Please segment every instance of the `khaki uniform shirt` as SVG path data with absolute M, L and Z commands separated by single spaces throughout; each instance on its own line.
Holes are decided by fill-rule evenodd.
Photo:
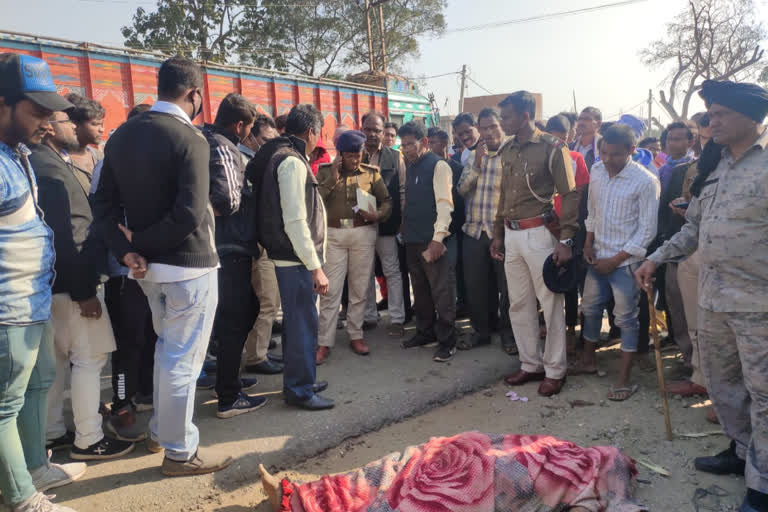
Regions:
M 357 206 L 357 192 L 358 188 L 372 195 L 376 198 L 379 221 L 385 221 L 392 212 L 392 200 L 376 166 L 361 163 L 357 170 L 350 172 L 341 170 L 338 182 L 334 180 L 331 163 L 320 165 L 317 177 L 319 188 L 319 192 L 325 204 L 329 223 L 334 223 L 341 219 L 353 219 L 357 215 L 353 208 Z
M 569 149 L 558 139 L 535 129 L 529 141 L 520 145 L 514 136 L 500 149 L 502 164 L 501 192 L 494 230 L 494 238 L 504 239 L 505 219 L 520 220 L 539 216 L 553 210 L 553 196 L 558 192 L 562 197 L 562 213 L 560 219 L 561 239 L 573 238 L 578 230 L 578 216 L 579 194 L 576 188 Z
M 699 196 L 692 198 L 686 213 L 686 223 L 679 232 L 647 259 L 657 264 L 679 260 L 697 251 L 701 262 L 699 269 L 699 306 L 712 312 L 768 312 L 768 129 L 766 129 L 751 148 L 738 160 L 734 160 L 728 149 L 724 149 L 719 165 L 707 179 Z

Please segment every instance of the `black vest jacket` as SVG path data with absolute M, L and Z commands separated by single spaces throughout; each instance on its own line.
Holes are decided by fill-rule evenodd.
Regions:
M 304 154 L 305 143 L 300 139 L 291 136 L 274 139 L 263 146 L 249 164 L 246 173 L 253 184 L 258 197 L 259 241 L 266 250 L 270 259 L 301 262 L 294 250 L 285 228 L 280 200 L 280 192 L 277 172 L 280 165 L 287 157 L 293 156 L 301 160 L 305 165 L 307 174 L 305 188 L 305 203 L 307 214 L 307 224 L 316 250 L 322 264 L 323 262 L 323 247 L 326 234 L 326 222 L 322 200 L 317 189 L 318 185 Z
M 406 202 L 403 214 L 403 239 L 406 244 L 425 244 L 432 240 L 434 233 L 434 227 L 437 217 L 437 212 L 433 181 L 435 166 L 441 159 L 432 152 L 427 152 L 415 163 L 408 166 L 406 174 Z
M 390 216 L 386 221 L 379 224 L 379 234 L 386 236 L 395 236 L 400 228 L 401 220 L 400 187 L 400 178 L 398 172 L 400 156 L 400 152 L 382 145 L 378 165 L 382 179 L 387 187 L 389 194 L 392 199 L 392 212 Z

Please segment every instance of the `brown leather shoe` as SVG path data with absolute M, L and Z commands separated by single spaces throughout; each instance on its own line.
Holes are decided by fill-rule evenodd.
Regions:
M 521 385 L 528 382 L 533 381 L 540 381 L 545 379 L 545 372 L 535 373 L 531 373 L 521 370 L 518 371 L 518 372 L 505 378 L 504 381 L 506 384 L 514 386 Z
M 707 409 L 706 414 L 706 420 L 714 424 L 720 424 L 719 419 L 714 409 L 715 408 L 711 406 Z
M 325 346 L 319 346 L 316 353 L 316 365 L 322 365 L 328 357 L 330 353 L 330 348 Z
M 689 380 L 683 380 L 681 381 L 671 381 L 666 387 L 667 393 L 671 395 L 679 395 L 687 397 L 697 395 L 707 395 L 707 389 L 700 385 L 696 384 Z
M 549 397 L 559 393 L 560 392 L 565 381 L 565 379 L 557 379 L 545 378 L 538 388 L 538 394 L 542 396 Z
M 351 340 L 350 344 L 351 348 L 356 354 L 366 356 L 364 355 L 369 355 L 370 351 L 369 348 L 363 339 L 358 339 L 356 340 Z

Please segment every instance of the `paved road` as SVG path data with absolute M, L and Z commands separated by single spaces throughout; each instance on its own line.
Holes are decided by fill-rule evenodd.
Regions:
M 357 356 L 349 350 L 346 334 L 341 332 L 330 360 L 318 369 L 318 379 L 329 381 L 331 387 L 323 394 L 337 401 L 336 409 L 320 412 L 301 411 L 284 405 L 280 391 L 282 386 L 281 377 L 262 377 L 260 392 L 269 397 L 269 403 L 262 410 L 223 421 L 215 417 L 216 401 L 210 391 L 198 391 L 195 422 L 199 427 L 202 446 L 212 445 L 235 456 L 236 462 L 227 470 L 211 475 L 171 479 L 161 477 L 159 467 L 163 456 L 149 454 L 141 443 L 131 456 L 119 460 L 92 464 L 83 480 L 57 490 L 58 500 L 80 512 L 125 511 L 161 511 L 217 510 L 232 512 L 251 508 L 214 507 L 222 493 L 236 492 L 257 481 L 257 467 L 260 462 L 274 468 L 283 469 L 339 445 L 345 439 L 366 433 L 451 400 L 463 394 L 491 384 L 518 367 L 518 360 L 503 353 L 498 343 L 466 352 L 461 352 L 449 363 L 441 364 L 431 361 L 432 349 L 401 349 L 398 341 L 387 337 L 384 326 L 366 335 L 373 353 L 366 357 Z

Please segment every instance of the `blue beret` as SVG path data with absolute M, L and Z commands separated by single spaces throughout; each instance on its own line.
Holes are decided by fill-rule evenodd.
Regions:
M 336 149 L 340 152 L 349 152 L 353 153 L 361 151 L 366 140 L 366 135 L 360 131 L 356 130 L 347 130 L 339 136 L 336 142 Z
M 721 105 L 743 114 L 758 123 L 762 122 L 768 112 L 768 91 L 758 85 L 749 83 L 738 83 L 727 81 L 706 80 L 703 83 L 699 94 L 708 107 L 713 103 Z

